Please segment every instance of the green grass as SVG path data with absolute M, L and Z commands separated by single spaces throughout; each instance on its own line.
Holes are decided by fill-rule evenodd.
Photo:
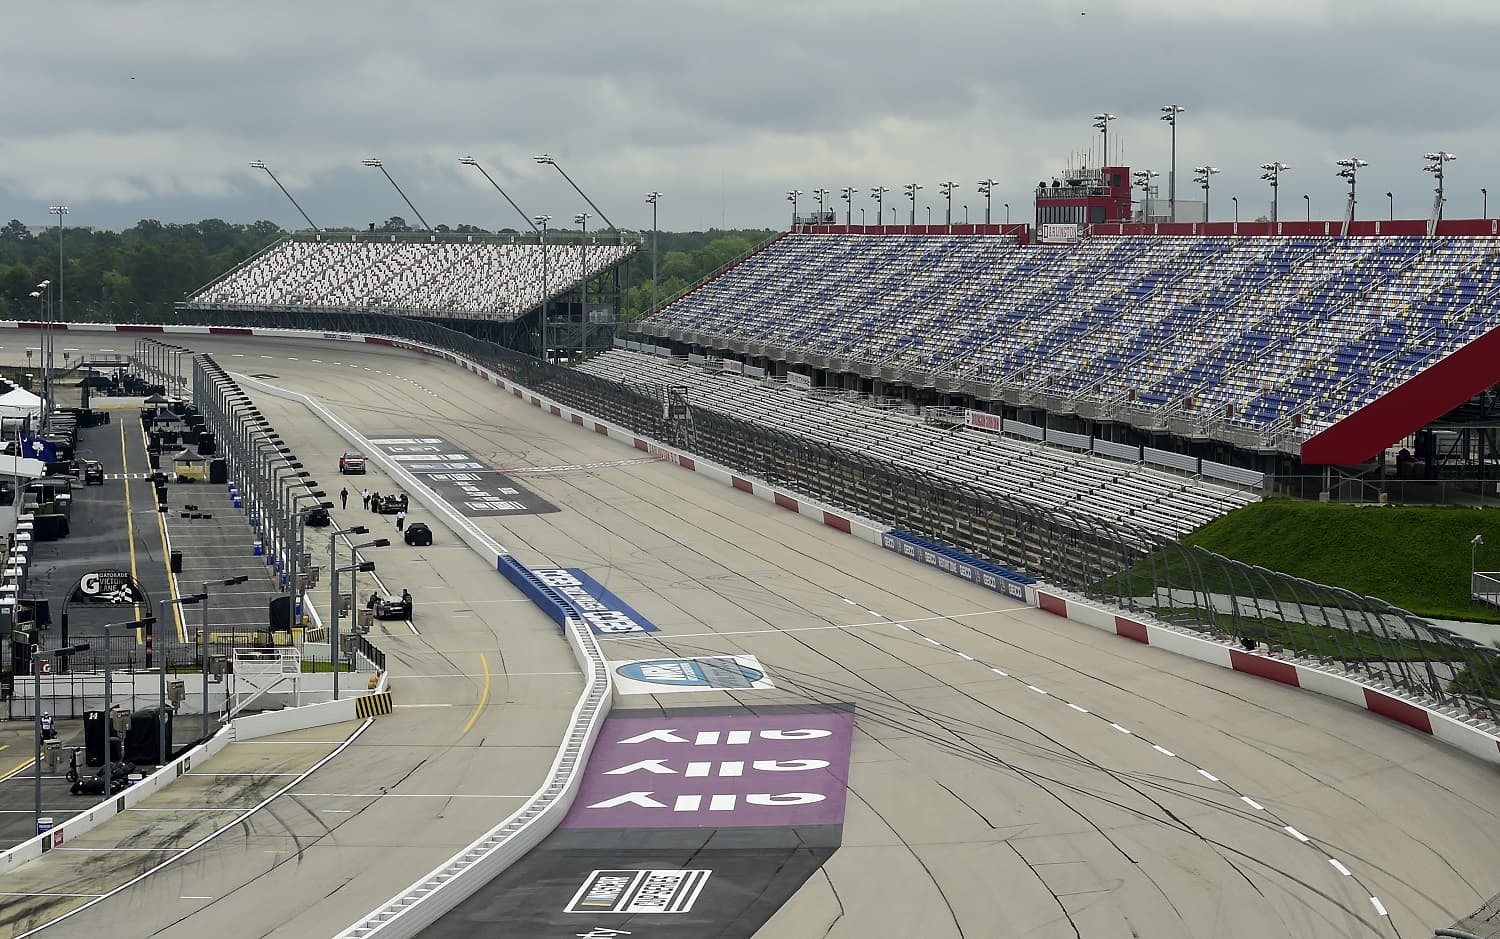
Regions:
M 1478 570 L 1500 570 L 1500 511 L 1461 507 L 1350 506 L 1272 498 L 1224 516 L 1183 540 L 1187 543 L 1244 562 L 1381 599 L 1423 617 L 1500 623 L 1500 610 L 1469 599 L 1470 543 L 1475 534 L 1483 534 L 1486 543 L 1478 548 Z
M 1409 639 L 1394 641 L 1370 632 L 1340 629 L 1324 625 L 1242 616 L 1238 620 L 1238 631 L 1232 614 L 1222 611 L 1203 611 L 1190 608 L 1176 609 L 1162 607 L 1150 611 L 1154 616 L 1168 622 L 1196 622 L 1198 618 L 1209 621 L 1226 633 L 1234 633 L 1314 655 L 1324 655 L 1346 661 L 1454 661 L 1453 647 L 1433 642 L 1420 642 Z

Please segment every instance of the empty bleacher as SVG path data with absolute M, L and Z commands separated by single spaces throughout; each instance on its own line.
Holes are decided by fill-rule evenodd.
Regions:
M 876 406 L 853 397 L 720 372 L 680 360 L 616 349 L 588 361 L 580 369 L 609 380 L 629 385 L 686 386 L 690 403 L 814 441 L 907 468 L 971 491 L 986 492 L 1040 509 L 1069 512 L 1120 528 L 1127 527 L 1170 538 L 1179 537 L 1236 508 L 1259 500 L 1257 494 L 1089 453 L 1081 453 L 968 428 L 948 428 L 924 422 L 921 416 Z
M 939 375 L 989 386 L 995 399 L 1007 391 L 1046 393 L 1110 408 L 1154 411 L 1262 431 L 1297 421 L 1304 435 L 1335 422 L 1500 324 L 1500 254 L 1492 238 L 1451 237 L 1319 238 L 1307 237 L 1103 237 L 1072 246 L 1022 246 L 1007 238 L 983 236 L 791 234 L 643 322 L 641 331 L 660 336 L 674 329 L 898 370 Z
M 544 249 L 540 244 L 389 241 L 300 241 L 288 239 L 193 295 L 190 302 L 202 306 L 326 308 L 345 310 L 377 309 L 446 316 L 510 319 L 524 314 L 544 301 L 572 289 L 585 276 L 585 249 L 576 243 L 550 244 Z M 635 245 L 591 244 L 587 245 L 587 276 L 597 275 L 620 263 L 635 250 Z

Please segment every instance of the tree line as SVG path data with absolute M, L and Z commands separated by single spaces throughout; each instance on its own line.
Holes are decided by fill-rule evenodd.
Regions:
M 243 224 L 208 218 L 197 223 L 169 224 L 147 219 L 122 232 L 66 227 L 62 234 L 62 276 L 66 319 L 149 319 L 154 311 L 163 313 L 203 286 L 288 234 L 269 220 Z M 35 320 L 42 314 L 39 300 L 30 296 L 42 280 L 59 280 L 59 232 L 54 226 L 34 233 L 20 221 L 12 220 L 0 228 L 0 319 Z M 662 302 L 766 241 L 775 232 L 751 229 L 698 232 L 662 232 L 657 235 L 657 297 Z M 651 306 L 652 234 L 644 233 L 644 241 L 623 281 L 628 284 L 621 311 L 627 318 L 641 315 Z M 402 219 L 394 216 L 376 230 L 394 232 L 411 230 Z M 443 232 L 493 234 L 470 224 L 453 227 L 439 226 Z

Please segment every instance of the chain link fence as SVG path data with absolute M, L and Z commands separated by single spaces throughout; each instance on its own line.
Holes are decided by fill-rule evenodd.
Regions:
M 173 313 L 177 322 L 387 335 L 444 348 L 573 407 L 751 475 L 991 560 L 1071 592 L 1194 631 L 1341 667 L 1349 675 L 1427 697 L 1476 717 L 1491 717 L 1500 703 L 1500 650 L 1477 643 L 1380 600 L 1253 566 L 1124 525 L 967 489 L 930 471 L 871 458 L 861 452 L 813 442 L 690 404 L 680 416 L 667 418 L 668 388 L 621 384 L 555 365 L 429 322 L 391 315 L 310 313 L 288 310 L 197 310 L 182 306 Z

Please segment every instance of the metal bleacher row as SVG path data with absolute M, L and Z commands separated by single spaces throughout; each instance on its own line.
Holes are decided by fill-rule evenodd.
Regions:
M 820 389 L 805 389 L 768 379 L 755 379 L 660 356 L 615 349 L 587 361 L 579 369 L 615 382 L 634 385 L 685 386 L 693 404 L 902 467 L 961 486 L 1052 511 L 1063 510 L 1116 526 L 1125 525 L 1175 539 L 1230 511 L 1260 499 L 1257 494 L 1104 457 L 1016 439 L 967 427 L 951 428 L 925 423 L 919 415 L 873 406 L 866 401 Z
M 205 288 L 192 298 L 194 303 L 206 305 L 322 307 L 341 309 L 394 308 L 407 312 L 508 318 L 520 315 L 542 303 L 544 291 L 553 297 L 573 287 L 584 275 L 584 248 L 572 243 L 547 246 L 545 272 L 540 244 L 304 241 L 287 240 Z M 586 249 L 589 276 L 608 270 L 635 250 L 635 245 L 589 244 Z
M 816 354 L 1113 405 L 1191 412 L 1258 429 L 1295 417 L 1308 429 L 1329 425 L 1500 324 L 1500 248 L 1495 239 L 1464 237 L 1101 237 L 1070 246 L 1022 246 L 1005 237 L 791 234 L 662 310 L 643 324 L 648 333 L 677 328 Z

